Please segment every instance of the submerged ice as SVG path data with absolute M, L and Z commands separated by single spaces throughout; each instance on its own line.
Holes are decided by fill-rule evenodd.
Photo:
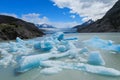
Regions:
M 57 33 L 50 35 L 52 36 L 42 38 L 41 40 L 34 40 L 36 39 L 28 40 L 23 40 L 17 36 L 16 41 L 11 41 L 4 43 L 0 43 L 0 65 L 2 65 L 6 67 L 10 65 L 11 64 L 18 65 L 18 67 L 14 70 L 19 73 L 23 73 L 30 70 L 34 68 L 39 68 L 40 66 L 40 73 L 45 74 L 54 74 L 58 73 L 63 70 L 66 69 L 78 70 L 87 72 L 92 73 L 103 75 L 112 76 L 120 76 L 120 71 L 116 70 L 116 69 L 104 67 L 105 63 L 105 62 L 100 52 L 98 51 L 90 51 L 89 47 L 87 46 L 103 49 L 113 51 L 120 52 L 120 45 L 117 45 L 112 42 L 114 41 L 108 40 L 104 40 L 97 37 L 94 37 L 91 39 L 83 41 L 83 43 L 86 46 L 80 47 L 82 48 L 76 46 L 76 44 L 82 44 L 78 42 L 78 38 L 74 37 L 69 38 L 65 38 L 65 36 L 63 32 L 59 32 Z

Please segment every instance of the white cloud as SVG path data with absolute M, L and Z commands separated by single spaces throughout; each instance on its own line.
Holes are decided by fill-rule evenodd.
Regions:
M 31 22 L 37 24 L 45 24 L 43 23 L 49 24 L 56 27 L 60 28 L 64 28 L 76 26 L 77 25 L 81 23 L 74 22 L 76 21 L 72 22 L 52 22 L 49 20 L 50 19 L 45 16 L 42 17 L 39 13 L 32 13 L 24 14 L 20 17 L 19 15 L 19 18 L 16 14 L 10 13 L 0 13 L 2 15 L 6 15 L 11 16 L 22 19 L 28 22 Z
M 24 19 L 23 20 L 37 24 L 44 24 L 44 23 L 52 25 L 59 28 L 63 28 L 72 27 L 79 24 L 80 23 L 74 22 L 51 22 L 48 18 L 44 16 L 45 17 L 41 17 L 41 15 L 37 13 L 28 13 L 30 14 L 26 14 L 22 15 L 22 18 L 20 19 Z
M 74 19 L 76 16 L 74 15 L 69 16 Z
M 4 15 L 16 17 L 16 18 L 19 17 L 15 14 L 13 13 L 0 13 L 0 15 Z
M 52 22 L 48 23 L 56 27 L 61 28 L 70 28 L 80 24 L 81 23 L 73 22 Z
M 80 15 L 78 16 L 83 17 L 83 21 L 85 21 L 89 19 L 97 20 L 98 19 L 102 17 L 103 17 L 103 16 L 114 4 L 117 0 L 52 0 L 55 4 L 54 5 L 58 6 L 60 8 L 69 8 L 70 9 L 70 13 L 74 13 Z
M 44 16 L 42 18 L 40 14 L 36 13 L 30 13 L 28 14 L 23 14 L 21 18 L 22 19 L 26 21 L 31 22 L 36 24 L 40 24 L 47 23 L 48 22 L 48 18 Z

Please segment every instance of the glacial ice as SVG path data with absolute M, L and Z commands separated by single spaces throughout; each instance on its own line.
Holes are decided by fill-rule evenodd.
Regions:
M 59 41 L 64 39 L 64 33 L 62 32 L 58 32 L 54 34 L 51 36 L 55 39 L 59 40 Z
M 100 54 L 99 51 L 96 51 L 89 53 L 88 62 L 89 64 L 96 65 L 105 65 L 105 61 L 104 60 Z
M 48 67 L 57 67 L 58 69 L 58 66 L 60 70 L 60 68 L 63 69 L 70 69 L 84 71 L 86 72 L 98 74 L 108 76 L 120 76 L 120 71 L 117 70 L 112 68 L 107 68 L 103 66 L 96 66 L 82 63 L 67 63 L 60 61 L 44 61 L 40 63 L 43 65 L 41 66 Z M 51 73 L 49 71 L 45 70 L 45 73 L 48 73 L 46 72 Z
M 16 41 L 11 41 L 3 43 L 0 43 L 0 65 L 8 66 L 11 64 L 18 64 L 18 66 L 20 67 L 16 68 L 16 72 L 18 72 L 22 73 L 30 70 L 34 68 L 41 67 L 42 71 L 41 69 L 40 73 L 45 74 L 54 74 L 58 73 L 63 70 L 66 69 L 78 70 L 88 72 L 102 75 L 115 76 L 120 76 L 120 71 L 116 70 L 112 68 L 109 68 L 102 66 L 105 65 L 105 62 L 99 52 L 91 52 L 88 48 L 88 46 L 95 48 L 101 48 L 99 49 L 109 50 L 113 51 L 120 52 L 120 45 L 117 45 L 112 42 L 114 41 L 108 40 L 103 40 L 97 37 L 93 37 L 92 39 L 86 40 L 81 43 L 75 42 L 79 39 L 74 37 L 69 38 L 65 38 L 63 32 L 59 32 L 47 37 L 45 37 L 40 40 L 30 39 L 32 40 L 23 40 L 18 37 L 17 36 Z M 83 48 L 76 47 L 75 43 L 78 44 L 84 44 Z M 67 60 L 72 60 L 67 62 L 66 62 Z M 18 58 L 20 59 L 17 59 Z M 81 62 L 83 63 L 80 63 Z
M 48 75 L 53 74 L 60 73 L 58 72 L 62 71 L 62 68 L 56 67 L 49 67 L 51 68 L 46 68 L 41 70 L 40 73 Z
M 102 49 L 107 50 L 118 52 L 120 52 L 120 45 L 117 45 L 112 42 L 114 41 L 109 40 L 105 40 L 101 39 L 98 37 L 94 37 L 88 40 L 83 41 L 84 45 L 89 46 L 94 48 L 98 48 Z
M 36 49 L 38 49 L 42 51 L 49 51 L 53 48 L 52 44 L 48 41 L 42 41 L 40 42 L 35 44 L 34 47 Z
M 59 58 L 64 57 L 69 55 L 69 53 L 68 52 L 64 52 L 66 53 L 56 54 L 52 53 L 40 54 L 28 56 L 23 56 L 20 61 L 20 63 L 19 61 L 20 65 L 18 69 L 17 68 L 17 72 L 25 72 L 33 68 L 38 67 L 42 64 L 39 62 L 50 59 L 51 58 Z

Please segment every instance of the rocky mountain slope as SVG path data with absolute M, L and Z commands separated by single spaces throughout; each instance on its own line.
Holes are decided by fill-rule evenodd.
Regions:
M 44 35 L 44 33 L 33 24 L 22 20 L 20 19 L 15 18 L 10 16 L 0 15 L 0 40 L 13 40 L 17 38 L 15 37 L 21 37 L 19 38 L 26 39 L 31 38 Z
M 91 24 L 87 26 L 82 28 L 78 28 L 78 30 L 76 31 L 81 32 L 120 32 L 120 0 L 118 0 L 114 6 L 109 10 L 103 18 L 98 20 Z

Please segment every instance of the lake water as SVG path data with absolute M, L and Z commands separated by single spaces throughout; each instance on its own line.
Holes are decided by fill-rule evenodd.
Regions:
M 14 68 L 11 66 L 10 66 L 6 68 L 2 68 L 4 67 L 0 66 L 0 80 L 120 80 L 120 77 L 112 77 L 99 75 L 85 72 L 77 70 L 66 70 L 66 69 L 56 74 L 50 75 L 45 75 L 40 73 L 40 69 L 38 68 L 33 69 L 29 71 L 19 75 L 16 75 L 14 72 Z M 77 37 L 79 38 L 78 45 L 78 46 L 80 45 L 79 42 L 81 42 L 81 41 L 89 39 L 94 36 L 97 36 L 103 39 L 109 40 L 113 40 L 115 43 L 116 44 L 120 44 L 120 33 L 76 33 L 72 34 L 67 34 L 64 36 L 69 37 Z M 104 66 L 116 69 L 120 71 L 120 54 L 113 54 L 112 52 L 99 49 L 100 52 L 106 63 L 106 65 Z M 97 49 L 93 49 L 91 50 L 95 50 Z

